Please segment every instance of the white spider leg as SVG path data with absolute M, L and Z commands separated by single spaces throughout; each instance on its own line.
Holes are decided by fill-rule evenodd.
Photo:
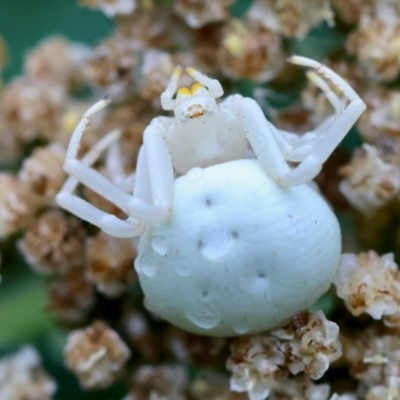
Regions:
M 113 183 L 115 184 L 121 189 L 128 193 L 132 193 L 132 189 L 134 184 L 135 175 L 136 173 L 134 172 L 126 176 L 122 161 L 122 156 L 119 144 L 118 142 L 114 142 L 110 147 L 107 154 L 106 161 L 106 167 L 107 175 L 111 178 Z
M 301 162 L 321 139 L 321 133 L 325 131 L 333 122 L 336 116 L 332 115 L 312 130 L 300 135 L 275 128 L 273 131 L 275 137 L 284 154 L 286 160 L 296 162 Z M 338 115 L 344 105 L 340 98 L 331 89 L 329 85 L 314 71 L 307 71 L 306 74 L 307 78 L 321 90 L 332 106 Z
M 123 221 L 112 215 L 106 213 L 93 206 L 86 201 L 73 194 L 79 182 L 75 177 L 69 177 L 55 198 L 58 205 L 82 219 L 98 227 L 111 236 L 128 238 L 140 235 L 145 232 L 145 226 L 140 222 L 132 218 Z M 120 131 L 112 131 L 92 147 L 86 155 L 82 158 L 81 162 L 90 167 L 98 158 L 101 152 L 105 150 L 112 143 L 120 137 Z
M 313 68 L 323 77 L 339 88 L 339 89 L 346 97 L 350 102 L 343 111 L 336 115 L 333 124 L 331 124 L 323 135 L 320 141 L 316 145 L 310 156 L 323 163 L 346 135 L 362 113 L 366 109 L 366 105 L 362 100 L 346 81 L 329 68 L 316 61 L 303 57 L 293 56 L 289 61 L 295 64 L 306 66 Z
M 176 67 L 172 75 L 169 83 L 167 87 L 161 95 L 161 104 L 163 109 L 166 110 L 174 110 L 176 102 L 174 98 L 173 98 L 178 89 L 178 82 L 182 72 L 182 68 L 179 66 L 177 67 Z
M 73 134 L 71 139 L 64 164 L 64 170 L 69 174 L 78 179 L 78 181 L 86 186 L 118 207 L 130 216 L 137 215 L 139 210 L 148 217 L 146 222 L 163 219 L 168 215 L 171 205 L 167 204 L 167 210 L 151 206 L 142 202 L 128 194 L 107 179 L 98 172 L 94 170 L 75 158 L 79 148 L 80 141 L 92 115 L 103 108 L 109 103 L 109 99 L 104 99 L 93 106 L 85 113 Z M 140 218 L 141 221 L 146 218 Z M 168 150 L 166 150 L 168 156 Z
M 288 61 L 294 64 L 309 67 L 315 69 L 317 73 L 339 88 L 339 89 L 351 102 L 356 101 L 360 101 L 361 99 L 348 83 L 331 69 L 316 61 L 305 57 L 297 56 L 293 56 L 288 59 Z
M 85 112 L 74 131 L 70 140 L 67 151 L 66 156 L 66 160 L 75 159 L 77 156 L 78 151 L 80 146 L 80 142 L 84 133 L 89 125 L 90 119 L 93 115 L 107 106 L 111 101 L 110 97 L 106 97 L 93 105 Z
M 324 121 L 314 129 L 301 135 L 278 129 L 275 126 L 271 125 L 272 132 L 284 156 L 287 161 L 298 162 L 302 161 L 312 150 L 318 141 L 322 140 L 322 133 L 327 130 L 329 126 L 333 123 L 336 118 L 335 114 Z
M 342 105 L 342 103 L 338 96 L 334 93 L 326 82 L 314 71 L 307 71 L 306 74 L 307 78 L 313 83 L 322 91 L 337 113 L 340 113 Z
M 262 111 L 255 101 L 245 97 L 237 105 L 236 112 L 242 119 L 243 126 L 249 141 L 261 163 L 269 174 L 280 184 L 284 186 L 295 186 L 308 182 L 318 174 L 323 164 L 354 124 L 366 107 L 363 101 L 348 84 L 333 71 L 317 62 L 303 57 L 292 57 L 291 62 L 301 65 L 309 66 L 316 69 L 318 73 L 337 86 L 350 102 L 340 114 L 335 116 L 334 122 L 328 127 L 314 147 L 295 168 L 290 169 L 274 136 L 273 128 L 264 117 Z
M 106 106 L 109 102 L 107 99 L 100 101 L 90 108 L 83 116 L 80 122 L 76 128 L 73 134 L 68 148 L 64 165 L 64 170 L 90 189 L 107 199 L 129 215 L 127 207 L 131 198 L 129 195 L 109 181 L 106 178 L 96 171 L 92 169 L 86 164 L 76 158 L 80 144 L 80 141 L 89 123 L 90 118 L 93 114 Z
M 218 80 L 210 78 L 207 76 L 201 73 L 194 68 L 190 67 L 189 66 L 186 70 L 187 74 L 190 76 L 202 85 L 206 86 L 212 98 L 218 98 L 222 96 L 224 92 L 222 86 Z
M 173 200 L 173 188 L 174 176 L 171 158 L 165 140 L 168 128 L 171 120 L 167 117 L 159 117 L 152 120 L 150 124 L 145 130 L 143 136 L 143 145 L 139 154 L 135 180 L 134 197 L 129 207 L 129 216 L 144 215 L 155 220 L 166 218 L 171 213 Z M 149 202 L 150 197 L 152 205 Z
M 148 167 L 148 163 L 144 146 L 142 145 L 139 151 L 136 169 L 137 176 L 136 177 L 133 188 L 135 195 L 141 200 L 148 203 L 152 202 L 152 195 L 150 181 L 150 176 Z
M 270 176 L 283 186 L 296 186 L 307 182 L 311 180 L 320 172 L 322 165 L 347 133 L 358 117 L 365 110 L 365 105 L 361 99 L 352 101 L 345 110 L 326 131 L 320 141 L 301 162 L 299 165 L 292 169 L 288 165 L 280 148 L 274 136 L 273 130 L 275 129 L 266 119 L 261 109 L 255 101 L 249 98 L 242 98 L 241 102 L 237 105 L 236 113 L 241 119 L 246 135 L 258 158 Z

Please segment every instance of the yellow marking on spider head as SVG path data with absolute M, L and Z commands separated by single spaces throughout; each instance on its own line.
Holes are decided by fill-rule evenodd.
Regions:
M 192 96 L 192 93 L 190 89 L 184 86 L 184 87 L 179 88 L 177 92 L 177 95 Z
M 201 84 L 199 83 L 195 83 L 191 86 L 190 90 L 192 95 L 193 95 L 199 90 L 205 87 Z
M 197 72 L 195 68 L 191 67 L 187 67 L 186 69 L 186 73 L 190 76 L 193 77 L 193 75 Z
M 181 76 L 182 70 L 180 66 L 179 66 L 175 68 L 173 72 L 173 76 L 177 78 L 179 78 Z

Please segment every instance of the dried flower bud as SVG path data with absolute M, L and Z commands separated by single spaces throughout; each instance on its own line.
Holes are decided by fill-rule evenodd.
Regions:
M 392 400 L 400 398 L 400 378 L 397 376 L 391 376 L 387 385 L 380 385 L 372 387 L 366 394 L 365 400 L 381 400 L 385 399 Z
M 99 292 L 103 293 L 108 297 L 118 297 L 128 289 L 136 280 L 136 275 L 133 268 L 133 261 L 136 254 L 134 250 L 130 239 L 114 238 L 100 231 L 95 237 L 89 238 L 87 242 L 87 266 L 86 275 L 88 280 L 96 285 Z
M 303 371 L 313 379 L 317 379 L 321 378 L 328 368 L 330 363 L 338 359 L 341 355 L 341 344 L 338 337 L 339 333 L 339 328 L 337 324 L 327 319 L 322 311 L 318 311 L 315 315 L 305 312 L 294 317 L 290 323 L 282 328 L 270 333 L 281 340 L 280 348 L 286 356 L 287 365 L 291 373 L 296 374 Z
M 25 186 L 12 175 L 4 173 L 0 173 L 0 185 L 1 189 L 0 194 L 0 238 L 3 238 L 26 226 L 36 210 L 36 205 L 33 203 Z
M 352 1 L 344 0 L 331 0 L 332 4 L 338 13 L 341 19 L 345 22 L 353 25 L 357 24 L 363 14 L 364 15 L 371 14 L 374 8 L 374 4 L 377 0 L 350 0 Z
M 30 157 L 26 158 L 18 175 L 18 178 L 30 192 L 36 203 L 41 206 L 50 205 L 54 204 L 54 199 L 64 182 L 65 178 L 65 173 L 63 170 L 63 165 L 65 156 L 65 152 L 63 148 L 55 143 L 45 147 L 39 147 L 34 150 Z
M 277 75 L 283 64 L 284 60 L 284 56 L 279 35 L 269 30 L 264 28 L 259 24 L 252 24 L 237 20 L 232 20 L 223 30 L 218 53 L 218 58 L 220 66 L 224 74 L 234 79 L 243 78 L 248 78 L 260 82 L 265 82 L 272 79 Z
M 16 353 L 10 356 L 0 359 L 0 399 L 5 400 L 51 400 L 57 388 L 55 381 L 42 369 L 40 358 L 36 350 L 32 347 L 26 346 Z
M 73 269 L 68 272 L 57 280 L 51 282 L 48 287 L 49 297 L 48 309 L 53 312 L 58 320 L 62 322 L 75 324 L 83 322 L 87 317 L 88 312 L 93 308 L 95 301 L 95 292 L 94 288 L 85 278 L 81 269 Z
M 249 19 L 261 23 L 264 27 L 287 37 L 296 37 L 300 39 L 304 38 L 311 29 L 313 27 L 325 21 L 333 27 L 333 20 L 334 14 L 330 7 L 329 1 L 323 0 L 303 0 L 299 1 L 287 0 L 281 0 L 277 1 L 271 0 L 256 0 L 253 4 L 248 14 Z
M 195 334 L 181 330 L 175 327 L 171 327 L 168 332 L 168 337 L 167 341 L 170 348 L 176 359 L 183 363 L 190 363 L 199 366 L 206 366 L 223 367 L 229 354 L 229 345 L 231 341 L 226 338 L 218 337 L 208 337 Z
M 373 144 L 379 144 L 379 141 L 387 137 L 397 139 L 400 137 L 400 93 L 391 89 L 380 87 L 375 87 L 363 96 L 363 99 L 367 105 L 367 109 L 361 116 L 357 124 L 360 133 L 364 139 Z
M 391 315 L 396 313 L 400 307 L 400 278 L 397 264 L 395 263 L 393 254 L 387 254 L 380 257 L 373 251 L 357 255 L 353 254 L 343 254 L 338 273 L 335 279 L 334 283 L 337 288 L 337 295 L 345 301 L 346 306 L 354 316 L 359 316 L 361 313 L 366 312 L 376 319 L 380 319 L 384 315 Z
M 106 388 L 112 384 L 119 377 L 123 371 L 126 363 L 130 357 L 130 350 L 121 339 L 117 333 L 102 322 L 98 321 L 85 329 L 72 331 L 69 335 L 67 343 L 64 352 L 67 365 L 75 374 L 78 378 L 82 387 L 87 389 Z
M 160 96 L 167 86 L 175 68 L 175 64 L 172 57 L 169 53 L 163 51 L 150 49 L 144 52 L 142 65 L 140 73 L 141 77 L 138 80 L 138 92 L 143 98 L 150 101 L 155 108 L 161 108 Z
M 377 148 L 366 144 L 364 144 L 362 149 L 356 151 L 350 163 L 338 170 L 345 179 L 340 182 L 339 189 L 352 206 L 366 214 L 371 213 L 376 209 L 383 206 L 396 196 L 400 189 L 400 169 L 394 165 L 386 163 L 380 158 Z
M 209 23 L 224 20 L 228 15 L 228 7 L 233 4 L 233 0 L 175 0 L 174 5 L 176 10 L 184 19 L 187 24 L 192 28 L 197 29 Z
M 248 400 L 247 394 L 234 392 L 230 391 L 229 384 L 229 380 L 226 375 L 216 371 L 215 369 L 201 369 L 196 375 L 195 379 L 191 381 L 189 388 L 191 399 L 196 400 Z
M 49 85 L 47 83 L 27 78 L 19 78 L 10 83 L 4 90 L 0 99 L 0 112 L 7 127 L 15 134 L 17 138 L 23 142 L 29 142 L 39 138 L 52 139 L 57 131 L 59 126 L 59 114 L 62 108 L 65 96 L 65 92 L 62 86 L 58 85 Z
M 0 164 L 4 164 L 11 163 L 18 161 L 21 157 L 22 149 L 21 143 L 17 137 L 7 124 L 4 117 L 0 114 Z M 0 84 L 1 86 L 1 79 Z
M 335 393 L 328 399 L 331 400 L 357 400 L 360 398 L 355 394 L 349 393 L 341 394 L 343 395 L 338 395 Z
M 132 14 L 135 10 L 137 6 L 136 0 L 80 0 L 79 4 L 82 6 L 87 6 L 94 9 L 101 9 L 104 14 L 109 17 L 114 17 L 118 15 L 127 15 Z
M 124 334 L 130 347 L 135 349 L 147 363 L 155 364 L 159 360 L 160 344 L 159 336 L 153 332 L 143 312 L 133 309 L 126 309 L 122 318 L 122 325 L 124 330 Z
M 134 83 L 134 71 L 138 63 L 136 52 L 143 46 L 136 42 L 118 35 L 110 38 L 95 48 L 84 70 L 85 77 L 93 86 L 105 89 L 115 102 L 127 97 L 133 93 L 135 88 Z
M 191 38 L 192 32 L 182 20 L 176 16 L 171 7 L 167 5 L 164 6 L 158 5 L 147 8 L 143 6 L 139 8 L 131 15 L 118 18 L 117 31 L 117 35 L 119 35 L 125 40 L 129 40 L 138 50 L 159 49 L 170 50 L 173 48 L 188 48 Z
M 73 268 L 84 265 L 85 259 L 85 242 L 86 234 L 78 219 L 71 217 L 67 217 L 60 211 L 54 210 L 43 213 L 25 233 L 24 238 L 18 242 L 18 247 L 28 262 L 37 272 L 44 273 L 65 273 Z
M 400 373 L 400 339 L 398 335 L 394 334 L 386 334 L 380 330 L 375 328 L 371 328 L 367 330 L 359 333 L 353 338 L 347 337 L 343 337 L 343 343 L 344 357 L 350 365 L 349 374 L 363 383 L 368 388 L 378 385 L 383 385 L 389 388 L 392 377 L 398 377 Z
M 161 366 L 155 367 L 144 365 L 139 368 L 135 373 L 132 380 L 132 387 L 129 395 L 123 400 L 146 400 L 150 399 L 171 400 L 186 400 L 183 391 L 187 383 L 187 376 L 186 369 L 182 366 Z
M 357 29 L 350 34 L 347 41 L 347 49 L 350 55 L 355 55 L 366 70 L 368 75 L 377 80 L 391 80 L 397 77 L 400 70 L 400 58 L 398 48 L 398 38 L 400 34 L 400 14 L 395 11 L 393 7 L 382 5 L 379 10 L 377 19 L 369 16 L 363 16 Z
M 280 386 L 272 391 L 269 400 L 328 400 L 329 396 L 330 388 L 329 384 L 322 384 L 316 385 L 311 379 L 306 376 L 302 375 L 302 376 L 291 377 L 282 381 Z
M 287 377 L 288 373 L 285 363 L 285 356 L 280 349 L 278 339 L 264 335 L 253 335 L 255 336 L 242 337 L 233 342 L 231 346 L 231 354 L 227 361 L 227 369 L 233 373 L 230 382 L 230 389 L 237 392 L 247 392 L 250 400 L 263 400 L 268 396 L 272 389 L 277 388 L 281 380 Z
M 83 78 L 81 69 L 89 54 L 89 48 L 81 44 L 72 44 L 62 37 L 50 37 L 41 43 L 27 54 L 25 64 L 26 75 L 32 79 L 46 82 L 51 85 L 62 85 L 67 91 L 78 88 L 82 83 Z

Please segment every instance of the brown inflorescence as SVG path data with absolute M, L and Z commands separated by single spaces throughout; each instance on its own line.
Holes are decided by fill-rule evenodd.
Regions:
M 165 365 L 155 366 L 143 365 L 136 370 L 131 380 L 131 387 L 130 394 L 123 400 L 145 400 L 149 399 L 182 400 L 186 400 L 186 397 L 184 393 L 188 378 L 186 369 L 182 366 L 178 365 Z
M 29 346 L 25 346 L 15 353 L 9 356 L 0 359 L 0 398 L 6 400 L 51 400 L 57 389 L 57 385 L 53 378 L 49 376 L 47 372 L 43 369 L 39 355 L 35 348 Z
M 77 376 L 82 386 L 87 389 L 105 388 L 111 385 L 122 373 L 131 354 L 129 349 L 117 333 L 101 321 L 97 321 L 85 329 L 72 331 L 69 335 L 64 351 L 67 365 Z
M 88 281 L 93 283 L 96 287 L 98 291 L 102 293 L 106 296 L 112 298 L 121 296 L 127 289 L 133 285 L 136 280 L 136 274 L 132 267 L 134 258 L 136 254 L 133 248 L 131 239 L 120 239 L 114 238 L 100 231 L 96 236 L 92 237 L 87 240 L 87 267 L 86 274 Z
M 400 71 L 400 58 L 398 48 L 398 38 L 400 31 L 400 10 L 394 1 L 393 4 L 382 2 L 377 2 L 375 12 L 371 15 L 365 14 L 361 16 L 359 24 L 356 30 L 351 33 L 347 41 L 347 49 L 349 54 L 357 56 L 359 63 L 364 67 L 367 74 L 375 80 L 382 81 L 389 81 L 395 79 L 398 75 Z
M 70 325 L 74 325 L 86 321 L 89 313 L 95 305 L 95 290 L 92 284 L 85 279 L 83 268 L 75 268 L 60 276 L 51 280 L 48 284 L 48 309 L 53 312 L 58 321 Z
M 32 268 L 36 271 L 40 273 L 50 274 L 55 273 L 63 274 L 75 268 L 84 266 L 85 261 L 85 247 L 86 233 L 77 218 L 70 216 L 65 216 L 60 210 L 50 210 L 40 215 L 38 218 L 26 231 L 23 238 L 18 243 L 18 247 Z
M 341 357 L 341 344 L 339 340 L 339 328 L 337 324 L 327 319 L 322 311 L 318 311 L 315 315 L 305 312 L 295 316 L 289 323 L 282 328 L 267 334 L 254 335 L 237 339 L 231 346 L 231 354 L 227 362 L 227 368 L 232 372 L 231 385 L 231 390 L 241 392 L 247 392 L 251 400 L 264 399 L 272 392 L 279 390 L 284 380 L 288 378 L 289 373 L 296 374 L 303 371 L 307 375 L 313 379 L 319 379 L 328 370 L 330 363 Z M 326 388 L 321 390 L 326 392 Z
M 228 17 L 228 7 L 233 4 L 234 0 L 175 0 L 174 6 L 177 13 L 183 17 L 188 26 L 195 29 L 201 28 L 203 26 L 212 22 L 222 21 Z

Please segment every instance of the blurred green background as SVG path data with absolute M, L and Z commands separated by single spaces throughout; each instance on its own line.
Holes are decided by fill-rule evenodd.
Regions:
M 75 41 L 81 41 L 90 44 L 94 44 L 100 39 L 108 35 L 113 26 L 113 21 L 107 18 L 100 12 L 96 12 L 84 7 L 78 7 L 77 0 L 0 0 L 0 34 L 6 40 L 9 50 L 10 62 L 3 73 L 6 80 L 21 72 L 22 61 L 24 52 L 28 49 L 36 46 L 39 41 L 50 35 L 61 34 L 66 36 Z

